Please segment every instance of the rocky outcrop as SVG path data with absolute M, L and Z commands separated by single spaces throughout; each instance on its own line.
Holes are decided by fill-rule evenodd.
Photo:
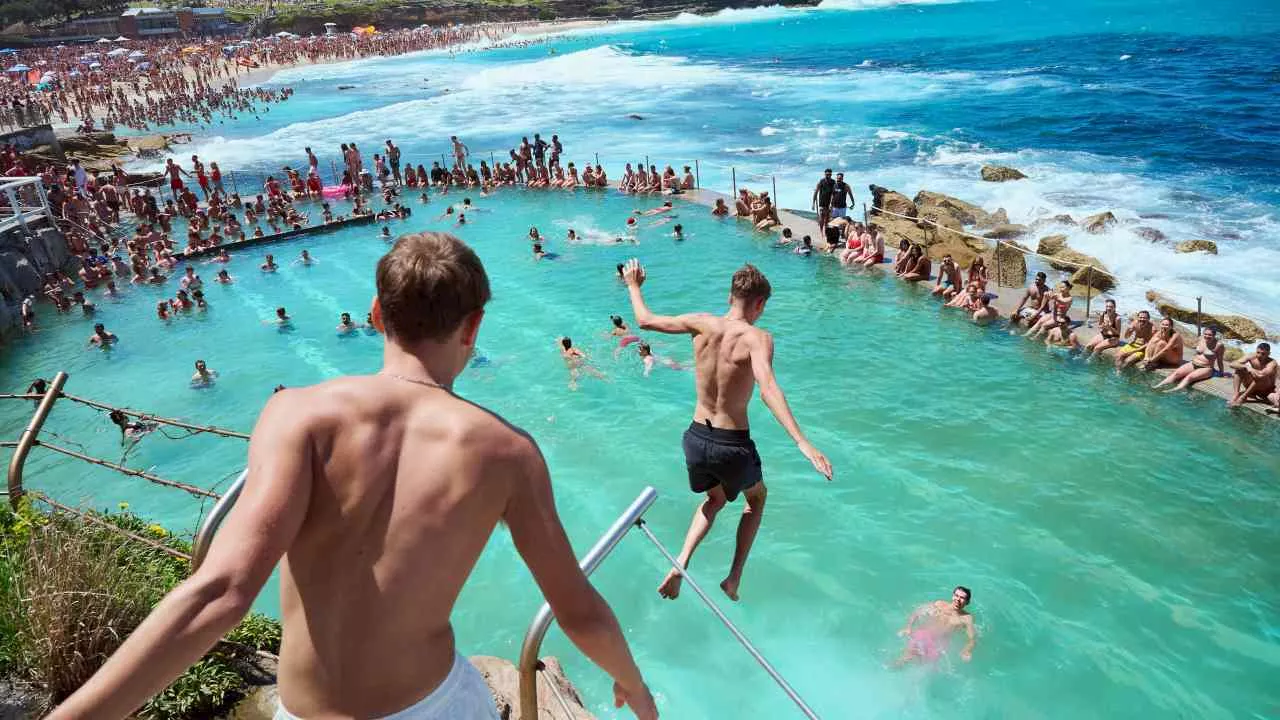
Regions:
M 1083 220 L 1081 224 L 1089 233 L 1099 233 L 1116 224 L 1117 220 L 1113 213 L 1109 211 L 1105 211 L 1088 217 Z
M 1004 208 L 999 208 L 994 212 L 989 214 L 984 218 L 980 218 L 978 222 L 975 224 L 977 228 L 982 229 L 990 228 L 1005 224 L 1009 224 L 1009 219 Z
M 1027 177 L 1024 173 L 1014 168 L 996 165 L 984 165 L 981 169 L 981 179 L 990 182 L 1002 182 L 1014 180 L 1023 179 Z
M 1001 240 L 1012 239 L 1024 236 L 1028 231 L 1027 227 L 1019 224 L 1002 224 L 994 227 L 983 235 L 985 238 Z
M 1175 247 L 1175 251 L 1179 253 L 1204 252 L 1215 255 L 1218 254 L 1218 248 L 1215 242 L 1209 240 L 1199 239 L 1179 242 Z
M 1020 287 L 1026 284 L 1028 271 L 1024 252 L 1029 249 L 1015 241 L 1007 241 L 997 245 L 994 252 L 993 263 L 998 287 Z
M 1227 338 L 1248 342 L 1256 342 L 1267 338 L 1266 331 L 1254 321 L 1242 316 L 1221 314 L 1199 313 L 1192 309 L 1188 309 L 1178 305 L 1170 299 L 1163 296 L 1156 291 L 1152 290 L 1146 293 L 1147 300 L 1153 304 L 1160 313 L 1177 321 L 1193 325 L 1198 323 L 1205 327 L 1212 327 L 1221 335 Z
M 20 327 L 20 315 L 18 309 L 24 297 L 40 294 L 45 274 L 56 270 L 70 269 L 71 259 L 65 240 L 61 234 L 52 228 L 42 227 L 29 236 L 16 227 L 0 237 L 0 332 L 7 332 Z
M 931 212 L 952 217 L 962 225 L 966 226 L 979 224 L 985 221 L 990 214 L 980 207 L 948 195 L 922 190 L 916 194 L 913 201 L 921 215 Z
M 1074 272 L 1070 278 L 1076 294 L 1086 294 L 1085 287 L 1101 292 L 1111 291 L 1116 285 L 1115 278 L 1110 274 L 1106 270 L 1096 258 L 1089 258 L 1092 262 L 1088 263 L 1091 267 L 1080 268 Z
M 1042 255 L 1051 256 L 1066 248 L 1067 235 L 1056 234 L 1058 235 L 1051 235 L 1040 238 L 1038 242 L 1036 252 Z
M 1065 246 L 1049 257 L 1048 262 L 1054 269 L 1066 272 L 1074 272 L 1087 266 L 1103 267 L 1101 262 L 1095 258 Z
M 900 193 L 872 184 L 870 188 L 874 208 L 871 212 L 882 215 L 875 209 L 881 209 L 899 215 L 914 218 L 918 216 L 918 209 L 913 201 Z
M 1166 240 L 1166 235 L 1158 229 L 1145 226 L 1134 227 L 1134 233 L 1140 237 L 1150 242 L 1162 242 Z

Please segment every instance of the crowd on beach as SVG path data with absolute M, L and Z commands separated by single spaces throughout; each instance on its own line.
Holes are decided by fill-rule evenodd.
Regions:
M 293 36 L 233 41 L 229 38 L 124 40 L 6 51 L 2 56 L 9 67 L 28 67 L 26 71 L 10 72 L 0 90 L 1 121 L 18 124 L 55 119 L 84 131 L 122 127 L 140 130 L 175 124 L 212 125 L 217 119 L 269 110 L 270 104 L 284 101 L 293 94 L 289 88 L 273 90 L 239 88 L 237 79 L 258 69 L 358 59 L 376 55 L 397 55 L 430 49 L 455 48 L 482 41 L 495 41 L 514 32 L 515 24 L 480 24 L 301 37 Z

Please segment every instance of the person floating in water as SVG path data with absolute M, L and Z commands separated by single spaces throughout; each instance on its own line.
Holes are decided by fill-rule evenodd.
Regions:
M 568 386 L 570 390 L 576 390 L 582 373 L 585 372 L 598 379 L 605 379 L 605 375 L 591 364 L 589 358 L 585 352 L 578 348 L 574 347 L 570 337 L 561 337 L 558 342 L 562 356 L 569 371 L 570 377 Z
M 309 253 L 307 249 L 303 249 L 298 259 L 294 260 L 294 264 L 300 264 L 304 266 L 310 266 L 316 263 L 313 257 Z
M 89 346 L 97 346 L 106 348 L 115 343 L 118 339 L 116 335 L 107 331 L 102 323 L 96 323 L 94 326 L 94 331 L 88 340 Z
M 340 316 L 340 322 L 336 329 L 339 335 L 348 335 L 353 334 L 361 327 L 353 322 L 350 313 L 344 311 Z
M 126 414 L 119 410 L 112 410 L 109 414 L 109 420 L 120 429 L 122 444 L 131 440 L 135 442 L 143 436 L 153 431 L 159 426 L 155 422 L 141 421 L 134 423 L 130 423 Z
M 643 375 L 647 378 L 658 364 L 674 370 L 683 370 L 686 368 L 680 363 L 672 359 L 656 355 L 652 352 L 651 347 L 647 342 L 640 342 L 638 345 L 638 354 L 641 359 L 643 364 Z
M 647 275 L 637 259 L 629 260 L 623 272 L 638 327 L 661 333 L 691 335 L 694 348 L 697 391 L 693 420 L 682 438 L 691 491 L 707 496 L 694 515 L 678 560 L 681 569 L 687 568 L 695 550 L 708 533 L 718 512 L 742 492 L 747 502 L 739 523 L 736 548 L 730 570 L 720 587 L 730 599 L 737 601 L 743 569 L 762 519 L 767 492 L 763 479 L 760 457 L 750 436 L 747 407 L 758 381 L 762 400 L 820 475 L 831 481 L 833 471 L 830 461 L 803 434 L 773 373 L 773 339 L 770 333 L 755 327 L 772 292 L 767 278 L 754 265 L 745 265 L 732 276 L 729 312 L 719 317 L 704 312 L 662 317 L 650 311 L 640 291 Z M 673 569 L 659 586 L 659 593 L 668 600 L 678 597 L 683 577 L 680 570 Z
M 192 388 L 201 388 L 213 385 L 218 375 L 216 371 L 210 370 L 203 359 L 198 359 L 195 363 L 195 371 L 190 381 Z
M 279 266 L 275 263 L 273 254 L 267 254 L 265 257 L 265 262 L 259 268 L 264 272 L 275 272 Z
M 966 662 L 971 660 L 973 649 L 976 643 L 976 634 L 973 617 L 966 609 L 972 599 L 972 593 L 966 586 L 956 586 L 950 601 L 943 600 L 933 601 L 915 610 L 908 619 L 906 625 L 898 634 L 907 638 L 907 644 L 901 655 L 894 663 L 894 667 L 901 667 L 913 661 L 935 662 L 945 652 L 952 634 L 962 629 L 966 632 L 967 641 L 960 653 L 960 658 Z M 920 627 L 915 627 L 917 620 L 921 622 Z
M 26 394 L 32 394 L 44 396 L 48 389 L 48 381 L 44 378 L 38 377 L 26 388 Z M 33 401 L 38 405 L 41 398 L 37 398 Z
M 282 306 L 276 309 L 275 318 L 270 321 L 266 321 L 267 324 L 272 324 L 277 326 L 282 330 L 293 328 L 292 319 L 287 313 L 286 308 Z
M 609 335 L 618 338 L 618 344 L 613 355 L 616 359 L 622 349 L 632 344 L 640 341 L 640 337 L 632 332 L 621 316 L 611 314 L 610 319 L 613 326 Z

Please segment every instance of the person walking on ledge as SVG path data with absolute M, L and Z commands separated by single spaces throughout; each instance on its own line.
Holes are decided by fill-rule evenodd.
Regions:
M 385 335 L 383 368 L 375 375 L 339 377 L 311 387 L 282 390 L 271 396 L 251 436 L 245 488 L 198 571 L 167 595 L 98 672 L 50 716 L 56 720 L 125 718 L 200 658 L 244 616 L 278 563 L 283 631 L 278 673 L 280 705 L 276 718 L 412 718 L 416 720 L 497 720 L 496 705 L 481 675 L 457 651 L 450 618 L 456 599 L 496 526 L 502 521 L 567 636 L 614 681 L 615 703 L 629 705 L 640 720 L 656 720 L 658 712 L 611 609 L 581 572 L 556 510 L 548 470 L 534 440 L 493 413 L 454 394 L 451 385 L 470 360 L 491 288 L 477 254 L 459 240 L 442 232 L 404 235 L 377 264 L 373 321 Z
M 720 509 L 743 493 L 746 504 L 738 526 L 735 552 L 730 570 L 720 587 L 731 600 L 738 601 L 743 569 L 762 519 L 767 492 L 762 475 L 761 460 L 749 432 L 747 406 L 758 382 L 762 399 L 813 467 L 828 480 L 832 480 L 832 467 L 826 456 L 810 443 L 795 420 L 773 372 L 773 339 L 770 333 L 755 327 L 772 292 L 767 278 L 750 263 L 733 274 L 727 314 L 718 317 L 704 312 L 665 317 L 649 311 L 641 291 L 647 273 L 637 259 L 630 259 L 622 271 L 639 328 L 662 333 L 691 335 L 695 353 L 696 401 L 692 424 L 685 432 L 682 443 L 692 492 L 707 495 L 695 513 L 677 562 L 687 569 L 693 554 L 710 529 Z M 670 600 L 679 596 L 683 575 L 674 568 L 659 586 L 659 593 Z

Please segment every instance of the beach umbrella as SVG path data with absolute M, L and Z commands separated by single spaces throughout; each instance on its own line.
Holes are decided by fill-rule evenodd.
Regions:
M 92 70 L 98 69 L 102 67 L 101 63 L 95 62 L 91 62 L 88 67 Z
M 129 40 L 130 39 L 123 36 L 119 36 L 113 41 L 119 43 L 124 42 L 128 42 Z
M 6 72 L 25 72 L 30 70 L 31 68 L 24 64 L 19 63 L 15 65 L 8 68 Z
M 130 51 L 124 48 L 117 48 L 107 53 L 107 57 L 118 57 L 126 54 Z
M 146 55 L 145 53 L 139 50 L 134 50 L 133 52 L 129 53 L 128 57 L 132 59 L 139 59 L 145 57 Z
M 104 38 L 100 38 L 95 42 L 98 44 L 110 44 L 112 41 L 108 39 Z

